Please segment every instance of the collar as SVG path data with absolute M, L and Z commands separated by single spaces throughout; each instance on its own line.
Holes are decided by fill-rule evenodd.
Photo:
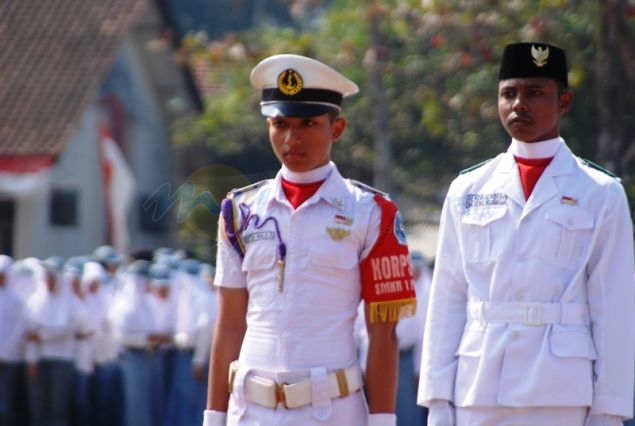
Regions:
M 293 183 L 311 183 L 325 180 L 336 166 L 332 161 L 325 165 L 309 171 L 305 172 L 294 172 L 290 170 L 284 165 L 281 169 L 281 176 L 286 180 Z
M 313 197 L 315 201 L 322 199 L 340 210 L 350 208 L 349 202 L 350 194 L 348 190 L 344 179 L 339 172 L 335 164 L 331 161 L 329 164 L 305 173 L 295 173 L 290 177 L 292 179 L 298 175 L 304 175 L 311 174 L 311 181 L 307 180 L 308 182 L 325 179 L 324 183 L 320 187 Z M 273 196 L 269 202 L 288 203 L 281 184 L 282 176 L 289 181 L 289 177 L 285 176 L 285 171 L 283 167 L 272 181 Z M 326 171 L 326 176 L 321 177 L 320 172 L 312 173 L 320 169 L 322 174 Z M 304 183 L 296 180 L 290 181 L 298 183 Z
M 517 139 L 512 139 L 509 151 L 515 156 L 528 159 L 543 158 L 549 158 L 554 157 L 560 146 L 564 145 L 564 140 L 560 137 L 555 138 L 543 141 L 529 143 L 516 140 Z

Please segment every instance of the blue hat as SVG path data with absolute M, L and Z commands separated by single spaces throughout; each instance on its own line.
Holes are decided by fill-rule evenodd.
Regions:
M 191 275 L 199 275 L 201 268 L 201 262 L 196 259 L 189 258 L 181 260 L 179 267 L 180 270 Z
M 172 270 L 169 265 L 161 263 L 152 263 L 149 268 L 149 274 L 151 281 L 152 285 L 160 287 L 165 287 L 169 286 L 171 278 L 171 274 Z
M 53 268 L 53 270 L 60 272 L 64 269 L 65 261 L 63 257 L 54 255 L 54 256 L 47 257 L 43 262 L 45 266 Z
M 152 262 L 142 259 L 137 259 L 129 264 L 126 269 L 126 272 L 131 274 L 143 276 L 148 277 L 149 275 L 149 269 Z
M 311 117 L 323 115 L 333 110 L 341 111 L 342 102 L 344 97 L 357 93 L 359 89 L 356 84 L 332 68 L 316 60 L 303 56 L 291 54 L 282 54 L 268 57 L 255 66 L 251 73 L 250 80 L 253 86 L 262 90 L 261 105 L 261 113 L 266 116 Z
M 103 262 L 107 264 L 119 264 L 122 262 L 122 258 L 119 254 L 115 249 L 115 248 L 109 245 L 103 245 L 96 248 L 93 253 L 97 260 Z

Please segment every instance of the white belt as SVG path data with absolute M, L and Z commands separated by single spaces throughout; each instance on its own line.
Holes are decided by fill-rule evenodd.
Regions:
M 292 383 L 278 383 L 272 379 L 248 374 L 245 378 L 244 385 L 245 399 L 250 402 L 270 408 L 276 408 L 279 404 L 288 409 L 301 407 L 312 403 L 312 386 L 310 378 Z M 329 373 L 327 377 L 330 397 L 332 399 L 344 397 L 356 392 L 362 388 L 363 384 L 361 370 L 357 362 L 352 366 L 345 369 L 339 369 Z M 229 386 L 229 392 L 232 393 L 233 382 L 235 371 L 230 369 Z
M 502 322 L 509 323 L 522 323 L 526 325 L 535 326 L 549 324 L 590 325 L 590 319 L 588 305 L 580 303 L 534 303 L 512 302 L 469 301 L 467 309 L 468 320 L 478 321 L 486 323 Z

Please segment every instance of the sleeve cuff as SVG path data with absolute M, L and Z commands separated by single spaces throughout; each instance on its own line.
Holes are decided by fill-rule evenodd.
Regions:
M 373 414 L 369 414 L 368 421 L 368 426 L 395 426 L 397 421 L 397 416 L 393 413 L 377 413 Z
M 205 410 L 203 414 L 204 414 L 203 419 L 203 426 L 226 426 L 226 419 L 227 413 L 218 411 L 210 410 Z

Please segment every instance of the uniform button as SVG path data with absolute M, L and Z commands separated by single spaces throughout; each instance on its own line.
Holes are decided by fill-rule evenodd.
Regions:
M 568 219 L 570 220 L 567 220 L 567 225 L 571 227 L 572 226 L 574 225 L 574 221 L 572 219 Z
M 282 338 L 286 339 L 287 338 L 289 337 L 289 332 L 286 332 L 286 331 L 282 333 Z
M 514 331 L 510 332 L 510 339 L 515 340 L 517 340 L 519 336 L 519 332 L 517 331 Z
M 525 292 L 521 290 L 518 290 L 515 294 L 515 298 L 517 301 L 521 301 L 525 300 Z

